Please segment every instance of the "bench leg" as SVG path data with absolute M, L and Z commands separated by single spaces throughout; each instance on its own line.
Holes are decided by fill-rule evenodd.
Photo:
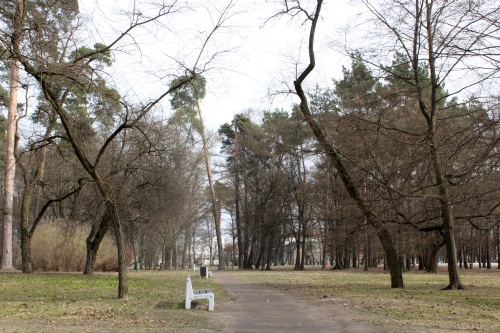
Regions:
M 191 299 L 188 299 L 186 296 L 185 305 L 185 309 L 191 309 Z
M 208 299 L 209 303 L 209 309 L 207 310 L 211 311 L 214 311 L 214 296 L 212 296 Z

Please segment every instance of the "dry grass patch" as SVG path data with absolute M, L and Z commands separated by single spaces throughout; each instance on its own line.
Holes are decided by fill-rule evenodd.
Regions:
M 153 271 L 129 272 L 129 302 L 117 299 L 117 273 L 97 273 L 92 276 L 86 276 L 80 273 L 40 273 L 29 275 L 4 272 L 0 273 L 0 326 L 3 332 L 198 332 L 201 328 L 216 329 L 220 327 L 212 320 L 213 316 L 207 311 L 207 304 L 200 302 L 193 311 L 184 310 L 185 288 L 186 277 L 193 271 L 184 270 L 180 271 Z M 230 298 L 212 279 L 198 279 L 195 287 L 212 288 L 216 294 L 219 302 Z
M 429 332 L 473 331 L 500 332 L 500 269 L 487 269 L 461 270 L 461 279 L 467 290 L 457 291 L 439 290 L 447 285 L 447 276 L 446 267 L 440 267 L 440 271 L 436 274 L 413 271 L 404 274 L 406 289 L 390 289 L 390 275 L 377 268 L 366 273 L 361 269 L 352 269 L 344 271 L 333 270 L 321 271 L 310 266 L 307 271 L 293 271 L 289 268 L 277 268 L 271 272 L 251 271 L 236 272 L 243 278 L 252 282 L 269 286 L 325 306 L 345 306 L 356 310 L 362 316 L 367 315 L 371 320 L 381 323 L 412 326 L 412 331 Z

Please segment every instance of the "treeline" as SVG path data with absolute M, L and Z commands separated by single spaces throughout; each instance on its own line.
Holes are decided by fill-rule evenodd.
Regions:
M 228 201 L 225 208 L 233 221 L 240 268 L 269 267 L 286 261 L 284 249 L 287 244 L 293 244 L 295 269 L 303 269 L 314 243 L 320 254 L 316 261 L 329 260 L 337 268 L 356 267 L 360 258 L 367 267 L 383 262 L 384 254 L 373 227 L 368 223 L 343 185 L 338 172 L 316 141 L 297 107 L 291 111 L 278 110 L 265 113 L 260 121 L 254 122 L 241 113 L 233 121 L 222 125 L 219 131 L 226 160 L 226 187 L 240 191 L 235 195 L 239 202 Z M 312 111 L 330 142 L 334 142 L 351 177 L 353 187 L 357 188 L 366 203 L 389 232 L 396 246 L 403 270 L 418 267 L 435 273 L 439 257 L 446 263 L 440 204 L 427 145 L 425 127 L 403 81 L 394 76 L 376 78 L 358 55 L 353 55 L 351 68 L 344 68 L 342 80 L 334 80 L 333 89 L 317 88 L 308 96 Z M 497 110 L 477 101 L 458 103 L 456 99 L 441 98 L 442 122 L 436 134 L 440 137 L 442 157 L 446 162 L 446 176 L 450 184 L 450 199 L 455 213 L 457 250 L 460 268 L 472 262 L 480 262 L 480 267 L 491 267 L 491 260 L 498 257 L 498 217 L 495 211 L 498 204 L 497 155 L 494 148 L 499 140 Z M 393 69 L 401 74 L 410 70 L 400 59 L 394 59 Z M 428 70 L 421 73 L 421 81 L 429 81 Z
M 96 31 L 88 17 L 80 14 L 78 1 L 46 1 L 6 1 L 0 10 L 2 73 L 8 87 L 2 89 L 2 104 L 8 109 L 3 206 L 2 269 L 14 268 L 16 260 L 24 273 L 30 273 L 41 264 L 33 264 L 32 242 L 40 226 L 56 221 L 65 235 L 78 225 L 84 225 L 87 232 L 84 274 L 93 274 L 101 243 L 109 233 L 114 238 L 117 252 L 115 268 L 119 273 L 118 294 L 120 298 L 128 298 L 127 267 L 131 261 L 129 253 L 134 253 L 136 263 L 154 267 L 161 261 L 166 269 L 177 265 L 178 245 L 184 238 L 182 254 L 187 256 L 189 243 L 195 246 L 194 232 L 205 219 L 209 209 L 204 192 L 206 183 L 203 177 L 200 126 L 193 119 L 191 110 L 179 108 L 171 117 L 162 116 L 172 94 L 187 86 L 194 87 L 201 76 L 227 50 L 220 48 L 212 49 L 211 45 L 232 17 L 234 4 L 230 2 L 220 8 L 206 6 L 194 9 L 218 19 L 205 25 L 206 39 L 189 30 L 183 35 L 176 35 L 176 29 L 163 29 L 175 25 L 175 19 L 197 11 L 186 11 L 183 3 L 150 2 L 118 12 L 117 30 Z M 164 38 L 181 41 L 179 48 L 188 47 L 194 51 L 182 58 L 174 48 L 161 53 L 162 59 L 156 58 L 154 71 L 141 58 L 140 48 L 158 37 L 153 30 L 163 33 Z M 113 71 L 112 65 L 122 69 L 137 70 L 141 79 L 147 79 L 146 98 L 140 98 L 134 92 L 124 97 L 117 82 L 125 82 L 122 73 Z M 106 41 L 87 43 L 93 33 Z M 26 93 L 25 103 L 18 103 L 18 92 Z M 14 248 L 20 248 L 20 258 L 13 258 Z M 144 65 L 131 68 L 130 64 Z
M 1 143 L 8 147 L 5 162 L 13 158 L 14 166 L 5 166 L 3 213 L 2 268 L 17 267 L 27 274 L 37 269 L 65 269 L 60 265 L 43 264 L 31 246 L 38 235 L 54 233 L 54 245 L 65 247 L 78 236 L 85 245 L 85 260 L 76 267 L 88 275 L 98 268 L 119 271 L 118 297 L 127 297 L 127 267 L 134 262 L 136 269 L 172 269 L 189 267 L 202 256 L 212 262 L 218 257 L 220 269 L 229 263 L 243 269 L 267 269 L 288 261 L 300 269 L 313 262 L 339 269 L 362 266 L 366 269 L 383 263 L 390 272 L 392 287 L 404 287 L 402 272 L 415 266 L 435 272 L 440 253 L 449 266 L 450 288 L 462 289 L 457 267 L 470 268 L 475 261 L 488 268 L 499 255 L 499 108 L 495 82 L 498 72 L 498 6 L 486 1 L 467 7 L 465 2 L 439 2 L 433 7 L 418 1 L 391 5 L 365 3 L 376 20 L 366 20 L 379 35 L 366 34 L 379 42 L 376 49 L 351 51 L 351 64 L 330 87 L 302 87 L 314 67 L 314 35 L 321 13 L 322 0 L 312 9 L 293 1 L 274 17 L 289 15 L 294 19 L 303 14 L 310 25 L 309 64 L 293 83 L 298 102 L 288 110 L 268 110 L 258 115 L 239 113 L 220 127 L 217 135 L 205 133 L 199 102 L 204 98 L 209 66 L 225 51 L 207 47 L 223 28 L 232 8 L 232 2 L 218 13 L 220 19 L 207 32 L 205 40 L 191 39 L 188 47 L 196 40 L 199 53 L 192 59 L 167 55 L 171 66 L 150 71 L 163 77 L 150 86 L 153 97 L 144 100 L 123 96 L 113 74 L 117 53 L 127 54 L 129 41 L 145 35 L 150 24 L 156 28 L 171 24 L 169 18 L 183 12 L 176 4 L 154 3 L 129 14 L 129 25 L 106 43 L 83 44 L 84 25 L 76 1 L 47 2 L 11 0 L 0 11 L 2 72 L 1 107 L 9 111 Z M 116 261 L 99 258 L 103 241 L 112 236 L 116 246 Z M 210 163 L 207 149 L 224 156 L 215 169 L 213 186 L 207 181 Z M 23 103 L 12 104 L 14 87 L 27 94 Z M 226 244 L 223 254 L 219 228 L 222 215 Z M 15 172 L 14 187 L 9 190 L 9 174 Z M 163 107 L 173 111 L 169 117 L 162 116 Z M 56 233 L 64 234 L 66 241 L 56 241 Z M 411 12 L 412 24 L 403 23 Z M 10 209 L 8 198 L 14 198 Z

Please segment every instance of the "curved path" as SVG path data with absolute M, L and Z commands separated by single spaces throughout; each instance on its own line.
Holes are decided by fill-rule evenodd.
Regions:
M 217 319 L 222 321 L 226 327 L 223 332 L 246 332 L 275 332 L 279 333 L 306 332 L 320 333 L 325 332 L 342 332 L 357 333 L 380 332 L 380 328 L 368 321 L 355 319 L 355 313 L 339 304 L 333 308 L 328 308 L 314 305 L 303 300 L 280 292 L 274 289 L 258 286 L 244 281 L 229 273 L 217 272 L 214 276 L 215 280 L 231 295 L 231 301 L 222 303 L 216 301 L 216 312 Z

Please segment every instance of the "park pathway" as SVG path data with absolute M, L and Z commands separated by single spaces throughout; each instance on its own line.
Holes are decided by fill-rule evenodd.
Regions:
M 239 333 L 261 332 L 259 333 L 274 332 L 278 333 L 309 332 L 317 333 L 330 332 L 363 333 L 380 332 L 380 328 L 367 321 L 356 320 L 354 311 L 349 311 L 339 304 L 337 310 L 314 305 L 303 300 L 280 292 L 272 288 L 255 285 L 240 279 L 234 274 L 221 272 L 214 272 L 214 278 L 231 296 L 231 301 L 221 303 L 216 300 L 215 309 L 217 320 L 221 320 L 225 327 L 224 332 Z

